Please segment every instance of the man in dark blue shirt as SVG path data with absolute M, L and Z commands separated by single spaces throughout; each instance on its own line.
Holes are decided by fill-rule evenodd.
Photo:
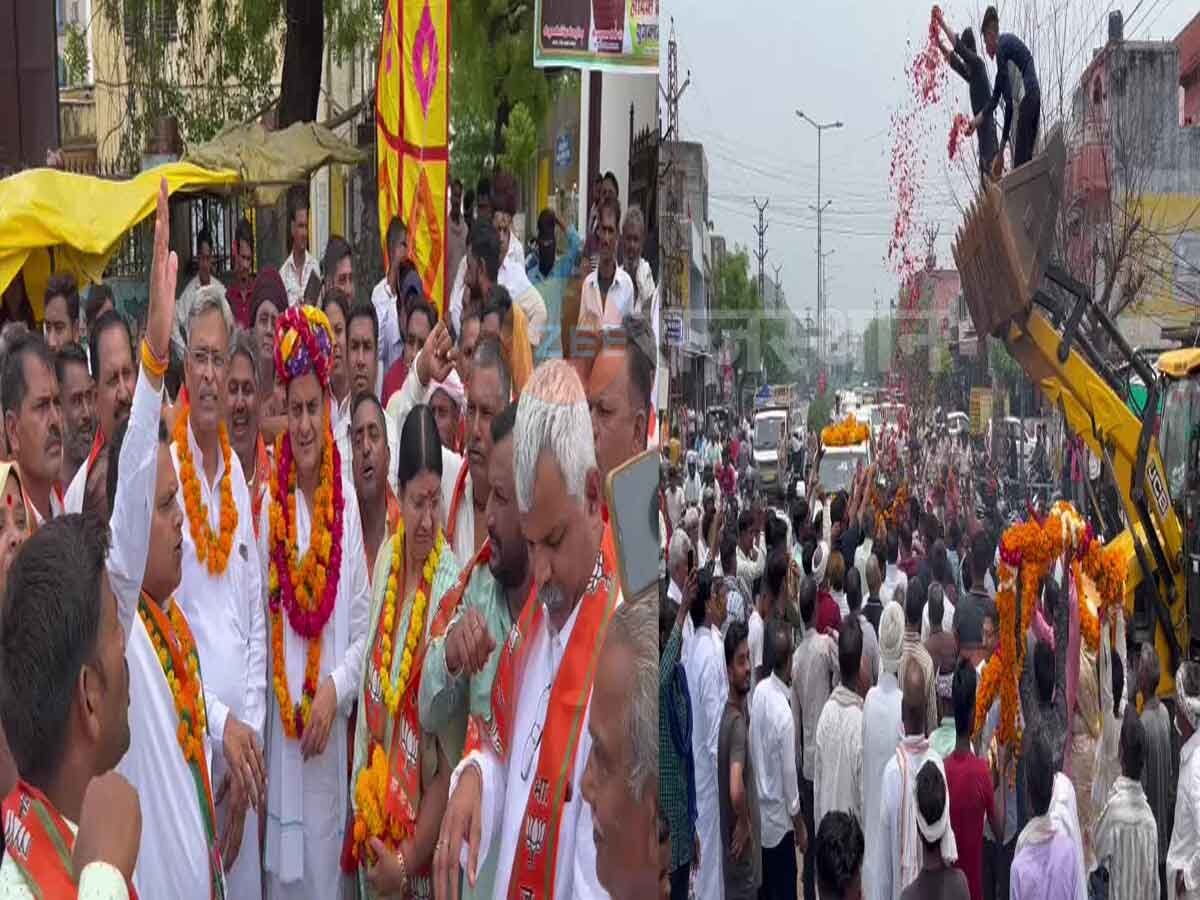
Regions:
M 979 116 L 989 103 L 991 95 L 991 86 L 985 63 L 978 54 L 974 34 L 971 28 L 967 28 L 957 37 L 947 24 L 939 8 L 935 15 L 943 32 L 951 43 L 949 48 L 939 40 L 939 47 L 946 61 L 962 79 L 968 83 L 973 116 Z M 979 166 L 981 174 L 985 176 L 989 174 L 998 151 L 997 139 L 993 115 L 987 114 L 977 128 Z
M 1013 146 L 1014 168 L 1028 162 L 1032 157 L 1040 124 L 1040 88 L 1032 55 L 1024 43 L 1012 34 L 1000 34 L 998 15 L 995 6 L 989 6 L 985 13 L 982 25 L 982 33 L 987 51 L 996 61 L 997 69 L 994 88 L 988 104 L 976 116 L 968 129 L 969 133 L 979 128 L 994 111 L 1000 99 L 1004 99 L 1005 107 L 1003 129 L 998 152 L 992 173 L 998 178 L 1003 169 L 1003 150 L 1008 141 L 1012 127 L 1014 104 L 1009 69 L 1010 62 L 1020 73 L 1024 91 L 1017 117 L 1016 129 Z

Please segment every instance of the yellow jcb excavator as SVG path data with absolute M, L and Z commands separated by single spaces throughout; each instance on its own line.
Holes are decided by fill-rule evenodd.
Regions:
M 1161 661 L 1160 696 L 1174 694 L 1173 676 L 1182 657 L 1200 658 L 1200 634 L 1189 625 L 1200 617 L 1200 349 L 1166 352 L 1157 361 L 1157 373 L 1131 347 L 1105 312 L 1094 301 L 1090 290 L 1049 258 L 1063 188 L 1066 151 L 1061 129 L 1054 130 L 1040 155 L 980 192 L 969 209 L 952 247 L 966 302 L 978 333 L 998 338 L 1079 437 L 1100 460 L 1120 495 L 1125 528 L 1109 542 L 1127 554 L 1126 608 L 1135 642 L 1153 639 Z M 1141 378 L 1148 391 L 1140 420 L 1128 406 L 1128 382 L 1117 375 L 1116 360 Z M 1162 426 L 1156 439 L 1155 424 L 1163 391 Z

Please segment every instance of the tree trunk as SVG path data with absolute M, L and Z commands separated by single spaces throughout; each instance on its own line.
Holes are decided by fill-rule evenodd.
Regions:
M 500 158 L 504 151 L 504 144 L 503 129 L 508 124 L 511 108 L 508 98 L 502 96 L 498 102 L 494 124 L 492 149 L 494 159 L 493 170 L 500 170 Z
M 282 129 L 296 122 L 314 121 L 317 115 L 324 56 L 324 0 L 285 0 L 286 33 L 277 126 Z

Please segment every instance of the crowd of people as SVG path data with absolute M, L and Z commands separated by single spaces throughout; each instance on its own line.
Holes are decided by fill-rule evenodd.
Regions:
M 873 440 L 874 458 L 843 491 L 827 491 L 818 482 L 820 450 L 810 454 L 802 492 L 741 490 L 750 433 L 744 423 L 723 434 L 698 428 L 686 417 L 662 449 L 668 476 L 660 499 L 666 533 L 668 577 L 660 598 L 660 798 L 668 829 L 670 898 L 870 898 L 874 900 L 1200 897 L 1200 664 L 1186 660 L 1174 675 L 1175 696 L 1165 702 L 1160 658 L 1151 641 L 1136 642 L 1121 610 L 1103 614 L 1097 648 L 1081 640 L 1078 581 L 1061 559 L 1038 586 L 1019 689 L 1019 740 L 1000 741 L 1000 701 L 976 708 L 986 666 L 1000 650 L 1002 623 L 996 605 L 1004 527 L 978 486 L 987 461 L 930 417 L 903 423 L 899 435 Z
M 235 278 L 227 288 L 212 274 L 210 237 L 201 234 L 197 275 L 178 291 L 179 261 L 169 250 L 166 184 L 159 195 L 147 317 L 136 338 L 105 287 L 94 286 L 87 302 L 87 349 L 80 348 L 80 299 L 72 283 L 52 281 L 43 333 L 9 327 L 3 340 L 0 541 L 0 786 L 6 827 L 0 898 L 75 896 L 176 898 L 495 897 L 648 897 L 658 885 L 655 605 L 649 597 L 622 596 L 605 476 L 647 449 L 656 356 L 638 234 L 628 234 L 617 269 L 615 182 L 597 202 L 594 268 L 585 276 L 579 326 L 600 352 L 568 355 L 546 334 L 561 330 L 549 280 L 569 274 L 554 256 L 553 220 L 531 263 L 542 277 L 536 288 L 511 225 L 512 184 L 498 176 L 468 230 L 452 215 L 457 283 L 444 320 L 411 267 L 402 222 L 387 229 L 391 267 L 369 300 L 355 301 L 353 249 L 332 237 L 319 267 L 307 252 L 307 210 L 301 195 L 289 205 L 291 251 L 282 268 L 250 273 L 250 233 L 238 230 Z

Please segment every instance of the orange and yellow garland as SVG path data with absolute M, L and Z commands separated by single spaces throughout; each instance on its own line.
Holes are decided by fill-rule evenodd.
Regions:
M 395 849 L 412 831 L 387 811 L 387 799 L 391 776 L 388 755 L 380 744 L 373 744 L 369 766 L 361 771 L 355 783 L 355 814 L 353 828 L 353 841 L 357 853 L 365 849 L 370 853 L 367 840 L 374 836 Z
M 434 546 L 424 564 L 421 581 L 415 595 L 398 676 L 394 685 L 391 679 L 394 647 L 392 639 L 399 587 L 398 581 L 402 563 L 404 536 L 404 523 L 400 521 L 393 540 L 392 556 L 382 612 L 381 627 L 382 652 L 379 667 L 381 691 L 389 716 L 395 716 L 410 680 L 412 667 L 418 643 L 423 635 L 429 600 L 427 592 L 438 566 L 445 544 L 444 534 L 439 528 Z
M 139 604 L 139 615 L 142 619 L 171 692 L 179 724 L 176 736 L 186 761 L 207 768 L 203 741 L 207 731 L 206 705 L 203 699 L 197 649 L 189 626 L 175 601 L 171 601 L 165 614 L 151 599 Z M 168 630 L 175 635 L 178 647 L 168 647 L 163 636 Z
M 1118 550 L 1104 548 L 1073 507 L 1061 500 L 1042 521 L 1030 520 L 1010 527 L 1001 538 L 999 580 L 996 598 L 1000 646 L 983 670 L 976 697 L 974 737 L 982 730 L 988 711 L 998 695 L 1000 699 L 1000 719 L 996 739 L 1019 751 L 1022 736 L 1018 721 L 1019 700 L 1018 689 L 1026 654 L 1026 642 L 1020 639 L 1017 627 L 1016 588 L 1018 572 L 1021 584 L 1021 604 L 1019 618 L 1022 634 L 1029 628 L 1042 582 L 1054 561 L 1066 551 L 1069 555 L 1072 575 L 1076 580 L 1082 638 L 1094 653 L 1099 643 L 1099 618 L 1087 603 L 1081 573 L 1097 585 L 1101 611 L 1122 604 L 1125 575 L 1125 561 Z
M 318 488 L 315 493 L 309 546 L 302 561 L 297 565 L 295 524 L 296 520 L 295 464 L 284 448 L 284 434 L 277 441 L 275 456 L 287 470 L 287 484 L 282 486 L 279 472 L 273 469 L 271 475 L 270 538 L 273 551 L 280 548 L 289 568 L 290 584 L 294 586 L 294 609 L 281 597 L 282 587 L 276 553 L 272 553 L 268 579 L 273 671 L 273 688 L 279 707 L 284 733 L 290 739 L 300 739 L 310 720 L 313 700 L 319 684 L 323 625 L 333 610 L 325 595 L 331 568 L 340 565 L 340 555 L 333 552 L 333 530 L 341 531 L 334 489 L 340 485 L 340 474 L 334 470 L 336 453 L 331 429 L 327 422 Z M 294 707 L 288 685 L 284 639 L 284 611 L 294 619 L 302 615 L 312 628 L 309 634 L 297 628 L 297 633 L 308 640 L 306 663 L 300 704 Z M 286 517 L 281 496 L 287 497 Z
M 208 511 L 202 499 L 201 489 L 188 439 L 189 409 L 185 406 L 176 421 L 173 434 L 173 440 L 178 457 L 180 482 L 189 529 L 195 545 L 198 561 L 206 566 L 210 575 L 221 576 L 226 570 L 238 521 L 238 512 L 233 498 L 231 474 L 231 447 L 224 422 L 218 424 L 219 441 L 224 470 L 220 483 L 220 533 L 214 535 L 209 524 Z
M 852 412 L 841 422 L 835 425 L 825 426 L 821 432 L 821 442 L 824 447 L 853 446 L 869 440 L 869 429 L 867 425 L 858 422 Z

